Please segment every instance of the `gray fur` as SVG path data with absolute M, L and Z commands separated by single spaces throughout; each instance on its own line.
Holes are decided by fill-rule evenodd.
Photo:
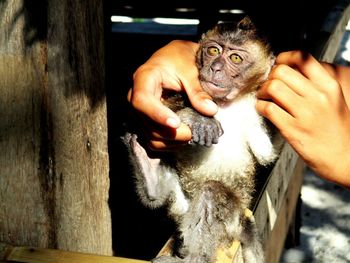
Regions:
M 215 262 L 217 248 L 229 246 L 233 240 L 241 241 L 245 263 L 264 263 L 264 255 L 254 222 L 244 216 L 244 210 L 251 207 L 251 201 L 255 188 L 255 170 L 257 165 L 268 165 L 276 160 L 277 150 L 271 139 L 271 132 L 264 120 L 255 110 L 255 91 L 266 78 L 274 61 L 274 57 L 266 41 L 258 36 L 255 28 L 248 17 L 227 29 L 227 25 L 219 25 L 202 37 L 197 57 L 197 65 L 199 69 L 199 76 L 203 87 L 214 99 L 220 107 L 218 114 L 213 118 L 203 116 L 188 106 L 177 111 L 182 121 L 191 127 L 193 137 L 191 143 L 177 152 L 156 156 L 156 152 L 150 155 L 141 144 L 137 135 L 128 132 L 123 139 L 129 151 L 135 174 L 137 191 L 143 203 L 150 207 L 168 206 L 170 216 L 177 222 L 182 245 L 173 255 L 155 258 L 152 262 L 161 263 L 207 263 Z M 232 50 L 236 51 L 244 60 L 236 64 L 229 61 Z M 216 56 L 208 55 L 207 48 L 212 46 L 218 47 L 224 55 Z M 215 82 L 216 88 L 211 84 Z M 222 90 L 217 91 L 218 86 Z

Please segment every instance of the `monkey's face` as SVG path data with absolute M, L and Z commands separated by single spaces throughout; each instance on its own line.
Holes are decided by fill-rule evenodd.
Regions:
M 272 63 L 265 51 L 260 44 L 252 41 L 248 41 L 239 45 L 235 45 L 226 41 L 225 43 L 220 43 L 217 41 L 210 40 L 202 44 L 197 62 L 199 70 L 199 79 L 204 90 L 215 99 L 218 100 L 231 101 L 244 90 L 248 89 L 250 90 L 256 88 L 262 82 L 262 77 L 266 78 L 270 70 Z

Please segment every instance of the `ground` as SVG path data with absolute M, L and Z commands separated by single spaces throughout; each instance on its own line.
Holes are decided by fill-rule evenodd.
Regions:
M 305 174 L 304 182 L 301 193 L 302 202 L 301 213 L 300 244 L 298 247 L 287 250 L 282 257 L 281 263 L 309 263 L 314 262 L 321 263 L 325 262 L 334 263 L 343 263 L 350 262 L 350 191 L 339 186 L 323 180 L 316 176 L 309 169 Z

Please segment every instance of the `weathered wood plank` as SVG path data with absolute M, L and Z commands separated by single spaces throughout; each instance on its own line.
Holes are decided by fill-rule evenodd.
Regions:
M 0 2 L 0 146 L 3 150 L 0 156 L 0 241 L 15 245 L 55 248 L 108 255 L 112 255 L 110 213 L 108 205 L 109 175 L 106 109 L 104 93 L 104 70 L 103 19 L 102 1 L 73 1 L 63 0 L 41 1 L 12 0 Z
M 350 18 L 350 5 L 345 1 L 340 1 L 333 9 L 326 18 L 323 26 L 322 31 L 328 33 L 328 38 L 322 50 L 319 55 L 321 60 L 332 63 L 334 60 L 337 52 L 339 48 L 340 43 L 345 31 L 346 26 Z
M 41 174 L 40 156 L 41 152 L 41 110 L 44 85 L 42 81 L 45 74 L 45 63 L 39 63 L 38 58 L 45 43 L 35 43 L 26 49 L 24 29 L 26 25 L 26 21 L 21 11 L 22 5 L 21 1 L 1 2 L 0 48 L 0 147 L 5 150 L 0 154 L 0 240 L 15 244 L 31 244 L 40 246 L 49 244 L 49 230 L 50 226 L 48 216 L 45 210 L 40 182 Z
M 260 236 L 264 240 L 268 240 L 272 230 L 274 227 L 280 210 L 285 198 L 288 187 L 292 187 L 290 181 L 294 174 L 295 166 L 299 157 L 298 156 L 288 143 L 285 143 L 279 158 L 274 167 L 268 179 L 267 184 L 259 200 L 254 212 L 254 216 L 257 224 Z
M 50 0 L 48 6 L 48 70 L 48 94 L 52 115 L 52 128 L 54 132 L 52 144 L 55 152 L 55 172 L 59 184 L 57 188 L 55 198 L 58 202 L 56 207 L 55 216 L 58 222 L 57 231 L 57 241 L 60 249 L 88 252 L 90 253 L 111 255 L 111 232 L 110 213 L 108 203 L 109 179 L 109 171 L 107 141 L 107 117 L 105 99 L 104 72 L 103 15 L 102 1 L 90 0 L 71 1 L 67 0 Z
M 282 202 L 275 221 L 273 229 L 270 231 L 269 236 L 264 245 L 265 246 L 265 250 L 267 262 L 272 263 L 279 263 L 281 255 L 283 251 L 288 231 L 292 223 L 295 218 L 294 215 L 296 211 L 297 204 L 299 197 L 304 177 L 303 174 L 305 166 L 302 160 L 299 158 L 295 167 L 293 175 L 290 181 L 289 186 L 282 200 Z
M 147 261 L 124 258 L 120 257 L 102 256 L 92 254 L 72 252 L 60 250 L 48 249 L 44 249 L 28 247 L 15 247 L 5 246 L 5 253 L 1 253 L 1 248 L 0 251 L 0 262 L 11 262 L 34 263 L 83 263 L 93 263 L 97 262 L 102 263 L 136 263 L 149 262 Z

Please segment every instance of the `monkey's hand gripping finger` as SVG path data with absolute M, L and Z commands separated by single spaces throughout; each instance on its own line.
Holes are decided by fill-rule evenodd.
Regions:
M 200 115 L 200 114 L 191 108 L 185 108 L 178 111 L 177 113 L 181 119 L 181 121 L 188 125 L 190 127 L 192 134 L 192 138 L 191 142 L 197 143 L 201 145 L 209 147 L 213 144 L 217 144 L 220 136 L 223 135 L 223 130 L 221 125 L 219 121 L 212 117 L 208 117 Z

